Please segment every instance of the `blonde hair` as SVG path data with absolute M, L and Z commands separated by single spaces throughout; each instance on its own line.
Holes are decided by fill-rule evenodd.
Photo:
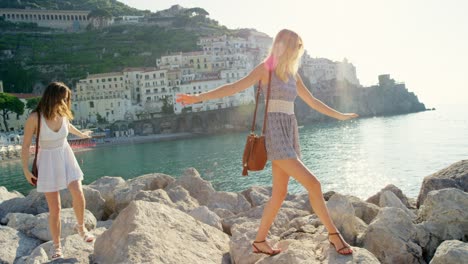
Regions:
M 274 40 L 268 56 L 265 61 L 267 64 L 270 70 L 274 70 L 277 76 L 282 80 L 286 82 L 291 75 L 295 78 L 297 72 L 299 67 L 299 61 L 304 52 L 303 43 L 301 37 L 296 33 L 292 31 L 287 29 L 282 29 L 276 36 Z M 278 52 L 278 47 L 276 47 L 282 43 L 284 46 L 284 50 L 281 54 L 277 54 Z
M 71 110 L 71 89 L 67 87 L 64 83 L 60 82 L 52 82 L 47 86 L 43 95 L 35 110 L 39 114 L 43 114 L 46 119 L 51 119 L 57 115 L 62 117 L 66 117 L 70 120 L 74 119 Z

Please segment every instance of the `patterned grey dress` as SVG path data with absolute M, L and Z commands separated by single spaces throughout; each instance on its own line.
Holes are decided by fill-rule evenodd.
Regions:
M 271 78 L 271 85 L 270 98 L 267 116 L 267 125 L 265 131 L 265 135 L 267 155 L 268 160 L 294 159 L 301 158 L 301 153 L 299 143 L 299 137 L 297 121 L 294 112 L 294 102 L 297 96 L 296 80 L 292 75 L 287 82 L 283 82 L 273 71 Z M 268 84 L 262 84 L 262 91 L 266 99 Z

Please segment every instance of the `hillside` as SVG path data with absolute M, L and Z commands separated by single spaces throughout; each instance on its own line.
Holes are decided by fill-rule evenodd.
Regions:
M 0 3 L 0 8 L 16 8 L 23 9 L 27 8 L 36 9 L 69 10 L 90 10 L 103 9 L 109 12 L 114 16 L 125 15 L 142 15 L 145 11 L 139 10 L 135 8 L 130 7 L 118 1 L 114 0 L 46 0 L 2 0 Z
M 199 48 L 196 44 L 199 36 L 215 34 L 232 34 L 236 31 L 231 31 L 214 20 L 207 17 L 207 12 L 201 8 L 198 15 L 186 15 L 193 9 L 185 9 L 178 6 L 172 6 L 169 11 L 176 9 L 180 12 L 171 18 L 171 26 L 162 26 L 157 24 L 160 19 L 167 21 L 167 17 L 161 17 L 165 10 L 156 13 L 151 16 L 153 21 L 136 25 L 117 25 L 99 30 L 93 30 L 77 33 L 66 33 L 43 28 L 31 27 L 26 23 L 16 24 L 0 20 L 0 79 L 4 82 L 6 92 L 31 92 L 35 84 L 45 84 L 53 80 L 61 80 L 71 85 L 79 79 L 86 77 L 86 73 L 97 73 L 117 71 L 125 67 L 155 66 L 156 59 L 163 55 L 171 52 L 186 51 L 193 51 Z

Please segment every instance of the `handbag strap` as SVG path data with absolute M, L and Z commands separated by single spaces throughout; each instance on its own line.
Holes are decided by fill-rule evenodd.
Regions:
M 38 116 L 37 128 L 36 133 L 36 142 L 35 151 L 35 155 L 34 159 L 33 164 L 37 165 L 37 158 L 39 147 L 39 138 L 40 134 L 41 120 L 41 115 L 38 110 L 37 114 Z
M 269 100 L 270 94 L 270 90 L 271 76 L 272 74 L 270 69 L 269 72 L 269 77 L 267 93 L 267 98 L 265 108 L 265 112 L 264 121 L 262 129 L 262 134 L 264 134 L 266 125 L 267 115 L 267 111 Z M 251 128 L 251 134 L 253 134 L 255 130 L 256 117 L 257 113 L 258 106 L 259 100 L 259 96 L 261 88 L 261 81 L 260 79 L 259 83 L 256 96 L 256 103 L 254 113 L 254 115 Z

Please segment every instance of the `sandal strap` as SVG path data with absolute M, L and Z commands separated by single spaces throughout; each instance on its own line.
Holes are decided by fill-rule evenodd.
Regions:
M 265 240 L 261 241 L 255 241 L 252 243 L 262 243 L 267 241 Z

